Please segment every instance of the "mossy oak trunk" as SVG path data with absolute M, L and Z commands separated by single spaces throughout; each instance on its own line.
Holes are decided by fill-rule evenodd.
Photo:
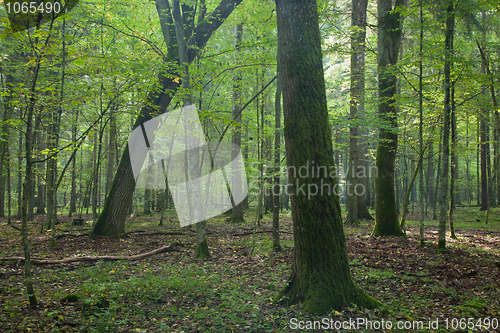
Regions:
M 348 265 L 339 199 L 332 191 L 337 184 L 337 179 L 323 173 L 312 175 L 312 169 L 322 165 L 328 168 L 334 165 L 331 130 L 329 126 L 322 61 L 321 43 L 316 0 L 277 0 L 278 40 L 278 73 L 283 95 L 284 131 L 288 168 L 296 170 L 310 168 L 306 176 L 302 173 L 289 172 L 290 187 L 294 236 L 294 260 L 289 284 L 277 295 L 276 300 L 286 304 L 304 303 L 306 311 L 319 314 L 331 309 L 339 309 L 353 303 L 366 307 L 375 307 L 378 303 L 375 299 L 369 296 L 353 282 Z M 323 192 L 312 195 L 306 194 L 314 191 L 314 187 Z

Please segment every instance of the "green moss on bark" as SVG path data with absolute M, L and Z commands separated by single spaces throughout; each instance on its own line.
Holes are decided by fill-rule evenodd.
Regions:
M 207 240 L 205 240 L 200 243 L 199 243 L 197 247 L 196 252 L 195 258 L 199 259 L 203 259 L 210 258 L 210 254 L 209 252 Z
M 274 301 L 289 305 L 303 302 L 305 311 L 316 314 L 320 314 L 332 309 L 340 309 L 354 303 L 364 307 L 376 307 L 379 303 L 355 285 L 352 279 L 348 263 L 339 199 L 334 191 L 337 187 L 337 179 L 324 174 L 311 175 L 312 167 L 327 167 L 335 165 L 333 157 L 332 136 L 329 124 L 322 61 L 321 45 L 316 0 L 277 0 L 278 36 L 278 80 L 282 86 L 284 119 L 284 132 L 288 167 L 297 170 L 308 169 L 308 176 L 289 173 L 292 217 L 294 234 L 294 261 L 288 285 L 276 297 Z
M 244 219 L 244 217 L 242 216 L 232 216 L 232 222 L 235 223 L 241 223 L 245 222 Z

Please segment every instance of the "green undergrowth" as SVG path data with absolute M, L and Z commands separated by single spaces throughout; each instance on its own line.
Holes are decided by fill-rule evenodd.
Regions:
M 321 332 L 323 329 L 304 329 L 309 321 L 348 321 L 360 318 L 373 321 L 410 322 L 428 322 L 437 318 L 442 325 L 447 318 L 500 318 L 500 296 L 498 279 L 487 282 L 484 278 L 488 273 L 463 265 L 459 258 L 460 253 L 471 254 L 473 263 L 491 260 L 481 256 L 489 251 L 465 242 L 470 238 L 460 234 L 463 239 L 451 244 L 449 250 L 443 254 L 435 250 L 431 238 L 427 250 L 416 254 L 417 241 L 410 236 L 404 248 L 389 244 L 391 240 L 379 240 L 367 235 L 372 223 L 364 222 L 359 226 L 345 228 L 348 235 L 347 247 L 352 275 L 356 284 L 384 305 L 374 310 L 363 309 L 353 305 L 340 311 L 332 311 L 320 316 L 311 316 L 305 313 L 301 303 L 288 307 L 273 304 L 272 300 L 286 284 L 293 258 L 293 235 L 282 234 L 281 244 L 284 250 L 276 255 L 272 251 L 271 233 L 248 234 L 236 237 L 228 235 L 237 228 L 222 217 L 208 224 L 208 241 L 212 259 L 204 261 L 194 259 L 194 236 L 185 230 L 187 237 L 173 236 L 159 243 L 179 241 L 186 245 L 182 253 L 173 252 L 139 261 L 99 262 L 47 267 L 34 267 L 34 283 L 40 305 L 36 310 L 28 310 L 22 274 L 1 274 L 0 293 L 0 332 L 34 331 L 47 332 L 293 332 Z M 130 230 L 139 229 L 150 232 L 158 230 L 157 216 L 138 216 L 129 224 Z M 473 230 L 467 229 L 468 217 L 458 209 L 457 230 L 474 234 Z M 441 325 L 439 329 L 411 329 L 406 332 L 450 332 Z M 270 230 L 271 215 L 265 215 L 260 230 Z M 164 228 L 179 230 L 176 221 L 166 219 Z M 235 232 L 240 233 L 251 231 L 251 222 L 246 222 Z M 451 261 L 454 269 L 436 273 L 447 261 Z M 283 229 L 291 231 L 290 218 L 284 213 Z M 443 255 L 457 251 L 456 259 L 449 260 Z M 459 274 L 470 276 L 469 285 L 465 285 Z M 303 329 L 293 329 L 293 324 L 301 321 Z M 490 330 L 474 328 L 471 332 L 495 332 Z M 374 331 L 362 327 L 351 331 L 368 332 Z M 377 249 L 366 246 L 369 241 L 377 243 Z M 499 226 L 492 223 L 490 231 L 494 231 Z M 379 254 L 384 248 L 390 255 Z

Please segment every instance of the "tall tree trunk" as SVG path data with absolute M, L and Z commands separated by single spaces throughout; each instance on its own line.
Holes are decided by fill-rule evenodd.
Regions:
M 186 31 L 183 23 L 186 19 L 186 17 L 181 17 L 179 0 L 173 0 L 172 9 L 172 13 L 174 24 L 179 55 L 179 64 L 184 72 L 182 82 L 182 86 L 186 97 L 184 99 L 184 106 L 187 106 L 193 103 L 190 83 L 189 68 L 186 39 L 190 37 L 189 32 L 189 27 L 186 27 Z M 210 258 L 206 234 L 206 221 L 202 221 L 195 224 L 196 240 L 197 247 L 196 250 L 195 257 L 199 259 Z M 200 168 L 199 164 L 199 154 L 198 150 L 193 152 L 189 152 L 189 166 L 186 170 L 186 175 L 188 178 L 188 173 L 192 176 L 196 177 L 200 176 L 199 172 Z M 190 10 L 183 6 L 183 14 L 186 15 Z M 190 199 L 188 194 L 188 196 L 188 202 Z
M 45 166 L 45 162 L 41 162 L 38 166 L 38 170 L 37 199 L 37 207 L 36 214 L 45 214 L 45 197 L 46 187 L 44 179 L 43 181 L 44 176 L 42 176 L 46 173 Z M 43 131 L 38 131 L 37 136 L 38 152 L 43 151 L 46 147 L 46 142 L 44 138 Z M 42 233 L 43 231 L 43 221 L 42 223 Z
M 22 132 L 19 132 L 19 140 L 18 145 L 20 148 L 18 149 L 17 160 L 17 168 L 18 166 L 17 173 L 17 215 L 20 219 L 22 216 L 22 190 L 23 184 L 22 177 L 24 173 L 22 162 L 23 158 L 23 136 L 24 136 Z M 20 117 L 22 120 L 22 114 L 21 112 Z
M 355 178 L 356 183 L 351 186 L 361 185 L 355 194 L 357 203 L 357 218 L 363 219 L 374 220 L 367 208 L 367 199 L 369 182 L 367 170 L 368 168 L 368 161 L 366 160 L 367 146 L 364 137 L 367 129 L 357 127 L 357 121 L 364 119 L 365 107 L 365 50 L 366 28 L 366 17 L 368 0 L 352 0 L 352 7 L 351 27 L 354 29 L 351 34 L 351 91 L 350 112 L 352 113 L 349 118 L 354 119 L 354 126 L 357 133 L 354 138 L 357 142 L 357 155 L 350 154 L 357 160 L 353 164 L 356 173 Z
M 0 145 L 0 150 L 2 154 L 2 159 L 0 162 L 0 170 L 7 170 L 7 188 L 8 210 L 8 218 L 7 223 L 11 225 L 11 185 L 10 178 L 11 174 L 10 169 L 10 153 L 9 149 L 10 141 L 10 133 L 7 120 L 11 118 L 14 110 L 12 103 L 14 91 L 13 93 L 14 76 L 8 72 L 7 69 L 0 66 L 0 83 L 5 92 L 6 92 L 2 99 L 4 112 L 3 117 L 4 123 L 2 127 L 2 141 Z M 22 153 L 22 147 L 18 148 L 20 156 Z M 0 171 L 1 175 L 4 171 Z
M 442 191 L 440 193 L 440 185 L 439 187 L 441 176 L 441 167 L 442 149 L 443 129 L 441 129 L 440 134 L 440 138 L 438 152 L 438 160 L 437 164 L 438 166 L 436 175 L 436 180 L 434 192 L 433 216 L 433 220 L 437 220 L 437 205 L 442 201 L 438 199 Z
M 457 123 L 455 111 L 454 92 L 454 83 L 452 80 L 451 85 L 451 150 L 451 166 L 450 173 L 451 171 L 450 184 L 450 198 L 449 219 L 450 233 L 451 238 L 457 239 L 455 232 L 453 220 L 453 215 L 458 196 L 458 188 L 457 184 L 458 178 L 458 164 L 457 143 Z M 452 44 L 451 48 L 453 51 L 453 37 L 452 40 Z M 453 62 L 451 65 L 451 69 L 453 69 Z
M 480 148 L 481 146 L 480 152 L 481 162 L 480 166 L 481 170 L 481 204 L 480 211 L 484 211 L 488 209 L 489 199 L 488 201 L 489 196 L 488 189 L 489 189 L 488 182 L 488 164 L 487 162 L 490 149 L 489 144 L 489 131 L 487 123 L 489 120 L 489 112 L 488 108 L 481 108 L 480 119 Z M 481 68 L 481 73 L 484 74 L 485 72 L 485 66 L 482 61 Z
M 128 144 L 124 150 L 110 190 L 99 218 L 94 225 L 92 233 L 99 235 L 115 235 L 123 233 L 125 229 L 125 219 L 131 204 L 135 187 L 135 181 L 130 160 Z M 190 41 L 191 48 L 187 50 L 188 55 L 187 59 L 189 63 L 193 61 L 199 52 L 206 44 L 212 35 L 242 0 L 222 0 L 214 10 L 195 28 Z M 158 75 L 158 85 L 148 93 L 147 101 L 142 108 L 140 113 L 134 123 L 134 129 L 159 114 L 164 113 L 179 85 L 167 71 L 162 70 Z M 167 0 L 157 0 L 156 3 L 168 52 L 164 60 L 165 66 L 178 58 L 176 53 L 175 40 L 168 35 L 170 28 L 165 22 L 172 21 Z
M 76 181 L 77 175 L 76 164 L 76 156 L 75 156 L 72 161 L 71 180 L 71 189 L 70 204 L 69 217 L 72 217 L 72 214 L 77 212 L 76 205 L 76 186 L 77 188 Z M 78 107 L 76 110 L 75 118 L 74 122 L 72 126 L 72 141 L 76 143 L 77 136 L 77 128 L 79 112 Z M 76 148 L 76 144 L 74 146 L 75 150 Z
M 3 96 L 3 110 L 4 108 L 2 130 L 0 138 L 1 138 L 0 147 L 0 217 L 5 217 L 5 207 L 6 177 L 6 173 L 8 160 L 7 156 L 9 155 L 9 128 L 7 120 L 10 119 L 13 109 L 11 104 L 12 94 L 11 88 L 13 83 L 13 75 L 7 75 L 5 86 L 3 83 L 3 72 L 1 72 L 2 68 L 0 66 L 0 78 L 3 88 L 7 90 L 7 95 Z
M 37 98 L 37 82 L 40 69 L 40 56 L 34 47 L 35 57 L 35 65 L 33 69 L 33 75 L 30 90 L 28 103 L 25 114 L 26 127 L 25 134 L 25 161 L 26 159 L 25 176 L 23 186 L 21 208 L 21 238 L 24 255 L 24 281 L 26 286 L 29 304 L 33 308 L 37 305 L 37 301 L 32 282 L 32 275 L 30 253 L 28 238 L 28 228 L 27 223 L 30 213 L 28 212 L 29 206 L 29 201 L 32 189 L 32 159 L 33 123 L 33 115 L 35 110 Z M 30 45 L 38 45 L 38 37 L 35 37 L 34 43 Z M 46 38 L 45 47 L 48 45 L 50 34 Z M 53 30 L 52 29 L 53 20 L 50 25 L 49 31 Z
M 345 239 L 341 218 L 341 212 L 338 195 L 324 192 L 336 190 L 337 179 L 322 174 L 317 177 L 302 177 L 293 171 L 288 174 L 293 191 L 292 202 L 292 216 L 294 235 L 294 258 L 290 280 L 287 286 L 277 295 L 276 300 L 288 304 L 303 302 L 305 311 L 318 314 L 333 308 L 338 310 L 353 303 L 369 308 L 377 306 L 378 302 L 356 286 L 351 276 L 347 259 Z M 277 0 L 278 44 L 278 69 L 279 81 L 282 85 L 284 118 L 284 133 L 288 167 L 297 170 L 301 167 L 309 168 L 313 161 L 315 166 L 329 166 L 334 165 L 330 127 L 328 121 L 328 115 L 322 61 L 321 43 L 316 0 Z M 322 194 L 310 196 L 312 189 L 323 190 Z
M 379 118 L 384 122 L 384 126 L 379 129 L 379 140 L 376 155 L 376 164 L 378 176 L 375 180 L 376 203 L 376 222 L 373 232 L 374 236 L 391 235 L 403 235 L 398 219 L 395 196 L 394 183 L 395 162 L 398 137 L 396 130 L 398 126 L 397 121 L 397 108 L 394 96 L 396 92 L 396 78 L 394 66 L 396 65 L 401 45 L 403 18 L 398 9 L 406 6 L 406 0 L 396 0 L 394 6 L 392 0 L 378 0 L 378 91 L 379 95 L 378 112 Z
M 237 69 L 234 70 L 233 85 L 233 100 L 232 117 L 235 124 L 232 137 L 232 143 L 238 147 L 233 146 L 232 155 L 232 160 L 236 159 L 240 152 L 241 142 L 242 114 L 241 110 L 242 106 L 241 100 L 242 96 L 242 81 L 241 72 Z M 241 24 L 237 24 L 234 28 L 234 45 L 235 49 L 234 54 L 236 66 L 240 63 L 242 37 L 243 27 Z M 241 202 L 231 209 L 232 221 L 234 223 L 239 223 L 244 222 L 243 207 L 244 202 Z M 233 190 L 239 193 L 243 192 L 241 181 L 239 174 L 232 178 Z
M 419 157 L 416 169 L 414 169 L 410 182 L 407 189 L 406 190 L 403 201 L 403 211 L 400 224 L 403 231 L 405 231 L 405 226 L 406 216 L 408 212 L 408 204 L 412 191 L 414 188 L 414 184 L 418 174 L 421 169 L 423 154 L 420 154 Z
M 151 190 L 150 188 L 146 188 L 144 191 L 144 203 L 143 212 L 146 216 L 147 215 L 151 214 Z
M 8 151 L 6 159 L 7 158 L 6 164 L 7 162 L 7 189 L 8 197 L 7 195 L 8 205 L 8 214 L 7 225 L 11 225 L 11 194 L 12 196 L 11 187 L 11 168 L 10 151 L 9 153 Z
M 448 219 L 449 199 L 449 188 L 448 183 L 449 179 L 450 141 L 450 124 L 451 102 L 451 68 L 453 60 L 453 45 L 454 23 L 454 6 L 453 1 L 449 1 L 446 11 L 447 16 L 446 21 L 445 42 L 444 57 L 445 55 L 444 74 L 444 105 L 443 128 L 443 145 L 441 175 L 441 188 L 442 200 L 440 204 L 440 211 L 438 237 L 438 248 L 442 249 L 446 248 L 446 241 L 445 237 L 446 233 L 446 223 Z
M 434 172 L 435 174 L 434 167 L 434 143 L 432 140 L 429 144 L 428 157 L 427 161 L 428 165 L 427 178 L 427 182 L 426 186 L 427 190 L 428 205 L 434 208 L 435 203 L 435 199 L 434 194 L 435 194 L 434 187 L 435 186 L 434 179 Z
M 481 116 L 480 115 L 477 117 L 476 126 L 476 142 L 478 143 L 476 146 L 476 192 L 477 206 L 481 205 L 482 197 L 482 193 L 480 183 L 480 151 L 482 151 L 482 146 L 480 142 L 480 134 L 481 130 L 480 121 Z
M 423 0 L 420 0 L 419 3 L 420 17 L 420 21 L 419 52 L 419 138 L 420 158 L 420 162 L 422 163 L 424 156 L 423 129 L 423 60 L 423 47 L 424 27 L 423 4 Z M 419 175 L 419 182 L 420 194 L 419 201 L 421 206 L 420 217 L 419 229 L 420 233 L 420 246 L 423 247 L 425 242 L 424 225 L 424 175 L 423 171 L 424 167 L 421 165 Z M 432 147 L 433 143 L 431 140 L 428 144 Z
M 32 174 L 32 136 L 33 132 L 32 125 L 32 120 L 36 101 L 34 96 L 36 88 L 36 83 L 40 66 L 40 61 L 37 57 L 37 64 L 34 75 L 31 91 L 32 96 L 31 96 L 26 116 L 25 152 L 26 166 L 25 173 L 25 177 L 23 185 L 22 197 L 21 220 L 21 236 L 25 262 L 24 271 L 24 278 L 28 296 L 28 300 L 31 307 L 35 307 L 37 305 L 37 301 L 32 282 L 32 276 L 29 244 L 28 239 L 28 228 L 27 224 L 28 218 L 28 203 L 32 188 L 31 184 Z
M 470 167 L 470 161 L 469 140 L 469 111 L 467 107 L 466 109 L 466 162 L 466 184 L 468 184 L 464 187 L 465 191 L 465 201 L 466 199 L 468 205 L 470 205 L 472 200 L 473 200 L 472 191 L 470 190 L 471 186 Z
M 274 182 L 272 190 L 273 197 L 273 251 L 277 252 L 281 250 L 279 230 L 279 216 L 280 202 L 279 198 L 280 194 L 280 173 L 281 159 L 280 155 L 281 145 L 281 137 L 280 133 L 281 127 L 281 86 L 278 78 L 275 99 L 275 122 L 274 127 L 275 131 L 274 144 L 274 165 L 275 167 Z
M 109 129 L 107 159 L 106 179 L 105 186 L 105 194 L 108 194 L 112 184 L 113 176 L 115 171 L 116 159 L 117 136 L 116 119 L 114 113 L 114 109 L 110 116 L 109 125 Z

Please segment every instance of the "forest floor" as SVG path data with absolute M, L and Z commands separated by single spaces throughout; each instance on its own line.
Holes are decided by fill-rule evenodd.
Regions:
M 38 266 L 33 267 L 34 287 L 39 303 L 35 309 L 29 309 L 23 279 L 23 264 L 18 262 L 0 262 L 0 332 L 7 332 L 228 332 L 322 332 L 321 328 L 306 330 L 311 325 L 346 321 L 350 328 L 341 331 L 371 332 L 370 327 L 382 326 L 379 332 L 405 331 L 397 328 L 406 326 L 408 332 L 494 332 L 500 330 L 500 209 L 492 210 L 489 225 L 484 225 L 484 214 L 478 212 L 477 206 L 457 209 L 455 224 L 458 240 L 447 237 L 447 250 L 437 251 L 437 221 L 426 220 L 426 245 L 419 247 L 418 215 L 409 216 L 407 239 L 394 237 L 374 238 L 370 234 L 374 222 L 367 221 L 358 226 L 345 226 L 347 249 L 352 274 L 356 283 L 384 305 L 378 309 L 366 310 L 355 306 L 313 317 L 303 313 L 301 304 L 288 307 L 273 304 L 272 299 L 286 283 L 293 258 L 293 241 L 290 212 L 281 215 L 281 253 L 272 253 L 271 215 L 266 215 L 255 235 L 250 231 L 254 217 L 248 216 L 246 223 L 234 225 L 221 218 L 207 222 L 209 248 L 213 257 L 205 261 L 194 259 L 195 232 L 187 228 L 181 229 L 175 218 L 169 217 L 163 226 L 158 226 L 159 215 L 133 216 L 127 222 L 128 237 L 121 239 L 101 237 L 89 240 L 90 220 L 85 227 L 73 227 L 67 217 L 59 216 L 57 249 L 49 249 L 50 232 L 38 233 L 42 216 L 37 216 L 29 225 L 32 257 L 57 259 L 85 255 L 131 255 L 143 253 L 176 242 L 183 244 L 178 252 L 168 252 L 137 261 L 100 261 Z M 4 218 L 0 223 L 0 256 L 21 256 L 20 232 L 7 225 Z

